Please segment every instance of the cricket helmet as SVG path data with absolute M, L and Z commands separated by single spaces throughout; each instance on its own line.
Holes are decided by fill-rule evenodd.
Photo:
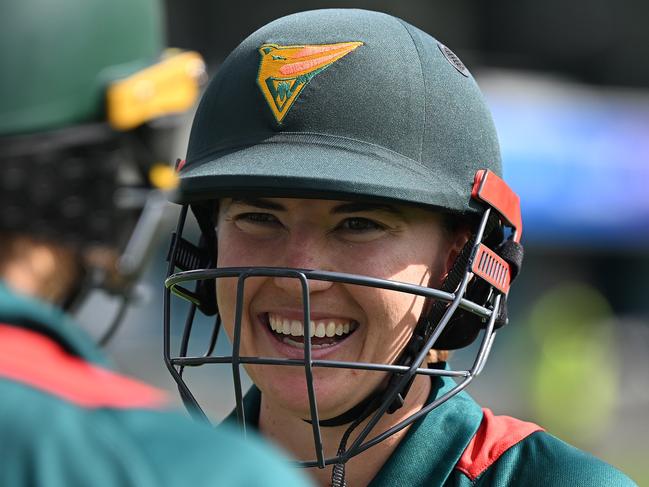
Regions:
M 26 0 L 5 3 L 0 21 L 0 58 L 3 74 L 0 78 L 0 171 L 0 231 L 31 236 L 70 245 L 84 255 L 94 249 L 113 249 L 121 257 L 111 279 L 104 279 L 86 265 L 86 276 L 93 274 L 92 283 L 122 295 L 139 272 L 166 198 L 162 192 L 174 186 L 175 176 L 170 164 L 161 164 L 164 138 L 171 134 L 172 124 L 163 122 L 167 116 L 187 110 L 198 97 L 200 77 L 204 75 L 204 63 L 197 53 L 165 50 L 162 11 L 157 0 L 105 0 L 71 1 Z
M 416 374 L 447 375 L 462 378 L 452 394 L 459 392 L 482 369 L 496 330 L 506 322 L 505 299 L 522 260 L 520 208 L 518 198 L 501 178 L 501 160 L 495 127 L 485 102 L 470 72 L 450 49 L 418 28 L 387 14 L 361 10 L 332 9 L 303 12 L 278 19 L 250 35 L 225 59 L 203 96 L 194 119 L 186 159 L 177 166 L 180 182 L 177 202 L 184 206 L 172 240 L 165 303 L 165 359 L 186 403 L 200 415 L 198 403 L 182 378 L 183 367 L 228 362 L 236 369 L 242 363 L 281 364 L 283 360 L 241 356 L 237 348 L 242 316 L 236 316 L 232 357 L 214 356 L 214 336 L 204 357 L 187 356 L 192 319 L 196 309 L 215 316 L 215 331 L 220 324 L 214 290 L 214 279 L 238 277 L 241 301 L 246 279 L 253 276 L 278 276 L 298 278 L 303 285 L 305 370 L 310 402 L 315 444 L 319 445 L 319 427 L 344 424 L 356 427 L 361 419 L 398 410 Z M 389 202 L 423 207 L 474 222 L 473 236 L 460 255 L 441 290 L 319 269 L 255 268 L 216 268 L 216 235 L 212 221 L 216 199 L 228 197 L 287 197 Z M 427 297 L 434 303 L 421 318 L 397 363 L 379 365 L 393 377 L 373 396 L 338 418 L 319 419 L 311 372 L 315 366 L 310 357 L 308 280 L 321 280 L 391 289 Z M 477 359 L 470 370 L 427 369 L 423 363 L 428 349 L 457 349 L 472 343 L 484 329 Z M 171 293 L 192 302 L 179 355 L 171 355 Z M 367 429 L 349 449 L 342 445 L 336 458 L 323 458 L 322 449 L 316 449 L 317 458 L 303 466 L 343 465 L 349 458 L 386 437 L 367 439 Z M 181 234 L 190 207 L 203 234 L 198 245 L 185 240 Z M 238 418 L 243 423 L 240 378 L 234 373 Z M 369 369 L 378 364 L 359 364 Z M 191 289 L 184 283 L 196 281 Z

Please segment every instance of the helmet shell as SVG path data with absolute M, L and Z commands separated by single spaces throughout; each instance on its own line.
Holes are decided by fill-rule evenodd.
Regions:
M 0 135 L 11 135 L 50 130 L 70 125 L 105 119 L 105 90 L 111 81 L 128 75 L 156 61 L 163 49 L 162 14 L 159 3 L 154 0 L 56 0 L 23 0 L 4 2 L 0 22 L 0 55 L 3 73 L 0 77 Z
M 180 172 L 182 203 L 236 194 L 335 199 L 379 199 L 430 206 L 465 213 L 481 209 L 471 198 L 471 187 L 477 169 L 488 169 L 501 174 L 500 152 L 492 118 L 474 79 L 453 53 L 430 35 L 388 14 L 354 9 L 327 9 L 299 13 L 273 21 L 246 38 L 227 58 L 207 88 L 194 119 L 186 161 Z M 274 70 L 267 64 L 273 61 L 289 66 Z

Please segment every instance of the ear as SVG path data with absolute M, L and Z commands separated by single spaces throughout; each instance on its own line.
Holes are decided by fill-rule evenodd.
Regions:
M 470 228 L 462 226 L 462 227 L 452 232 L 448 232 L 448 242 L 446 259 L 444 265 L 443 278 L 445 279 L 449 272 L 452 268 L 458 256 L 471 237 L 471 233 Z

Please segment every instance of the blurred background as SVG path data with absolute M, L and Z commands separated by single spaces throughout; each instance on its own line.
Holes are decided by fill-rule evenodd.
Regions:
M 466 0 L 284 2 L 166 0 L 169 45 L 197 50 L 206 57 L 210 73 L 215 72 L 229 51 L 254 30 L 273 19 L 296 11 L 326 7 L 359 7 L 387 12 L 398 16 L 433 35 L 455 51 L 476 77 L 492 109 L 502 146 L 505 177 L 521 198 L 524 222 L 525 266 L 510 295 L 510 325 L 500 332 L 484 373 L 468 390 L 485 408 L 542 424 L 550 432 L 622 469 L 641 485 L 649 485 L 649 267 L 649 28 L 649 2 L 638 0 L 498 0 L 478 2 Z M 162 361 L 162 285 L 168 241 L 166 236 L 147 271 L 139 305 L 132 308 L 109 348 L 120 368 L 177 394 Z M 233 405 L 228 369 L 193 374 L 213 415 L 221 418 Z M 97 294 L 81 309 L 80 318 L 91 334 L 101 335 L 102 318 L 112 313 L 115 303 Z M 178 156 L 183 157 L 191 118 L 176 143 Z M 205 329 L 192 345 L 198 354 L 206 347 L 209 331 Z M 169 207 L 165 232 L 170 235 L 178 209 Z M 182 306 L 174 307 L 174 321 L 180 325 L 184 315 Z M 469 354 L 456 353 L 451 360 L 461 362 Z

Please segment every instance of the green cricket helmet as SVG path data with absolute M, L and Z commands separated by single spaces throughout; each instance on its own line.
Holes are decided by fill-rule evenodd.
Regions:
M 158 3 L 151 0 L 128 0 L 79 2 L 67 0 L 62 1 L 30 0 L 18 2 L 8 2 L 3 8 L 0 52 L 4 74 L 0 81 L 2 96 L 0 103 L 0 133 L 4 135 L 46 131 L 72 125 L 103 120 L 105 112 L 105 92 L 110 83 L 130 75 L 154 63 L 162 53 L 164 38 L 161 13 Z
M 499 146 L 492 118 L 475 81 L 458 57 L 446 46 L 410 24 L 386 14 L 361 10 L 332 9 L 297 13 L 269 23 L 245 39 L 224 62 L 204 93 L 194 120 L 186 160 L 177 165 L 180 178 L 178 200 L 184 207 L 171 248 L 165 317 L 166 362 L 186 402 L 196 411 L 199 406 L 181 377 L 183 366 L 210 363 L 282 363 L 281 359 L 240 356 L 237 344 L 241 324 L 239 315 L 235 324 L 233 357 L 212 357 L 212 342 L 205 357 L 187 357 L 187 341 L 182 342 L 179 356 L 170 356 L 170 292 L 192 301 L 191 316 L 196 308 L 219 319 L 214 290 L 215 278 L 238 277 L 240 302 L 247 277 L 263 275 L 292 277 L 302 281 L 304 310 L 304 363 L 316 446 L 319 439 L 319 427 L 351 423 L 351 429 L 367 416 L 379 417 L 400 407 L 415 374 L 461 376 L 456 394 L 482 369 L 496 329 L 505 323 L 505 298 L 522 260 L 520 208 L 517 197 L 502 180 Z M 215 201 L 223 196 L 286 197 L 383 201 L 420 206 L 477 221 L 473 237 L 460 256 L 441 290 L 354 275 L 311 269 L 258 268 L 216 269 L 216 237 L 212 222 Z M 354 368 L 390 371 L 392 378 L 366 401 L 337 418 L 319 418 L 311 376 L 312 364 L 310 357 L 308 280 L 323 280 L 398 290 L 430 298 L 431 306 L 419 322 L 396 364 L 353 364 Z M 484 329 L 478 357 L 470 371 L 450 371 L 422 366 L 428 350 L 461 348 L 473 342 Z M 318 446 L 316 459 L 303 465 L 341 464 L 386 436 L 367 440 L 367 428 L 348 450 L 342 443 L 338 456 L 326 459 Z M 198 246 L 181 237 L 188 206 L 192 208 L 203 233 Z M 238 373 L 234 373 L 238 418 L 244 420 Z M 325 366 L 351 367 L 342 363 L 330 363 Z M 182 283 L 197 281 L 192 290 Z
M 162 163 L 161 139 L 170 134 L 170 124 L 162 124 L 163 117 L 188 110 L 199 96 L 199 79 L 204 72 L 204 63 L 197 53 L 165 50 L 162 12 L 158 0 L 90 0 L 81 2 L 70 0 L 27 0 L 7 3 L 0 18 L 0 65 L 4 73 L 0 78 L 0 171 L 0 232 L 19 233 L 74 246 L 82 253 L 107 247 L 123 254 L 110 282 L 104 280 L 100 284 L 120 294 L 139 272 L 166 198 L 161 192 L 174 186 L 176 178 L 170 165 Z
M 419 29 L 386 14 L 356 10 L 310 11 L 282 18 L 263 27 L 241 43 L 223 63 L 203 97 L 195 117 L 185 165 L 180 172 L 183 202 L 244 193 L 325 198 L 369 198 L 412 203 L 461 212 L 480 212 L 481 206 L 470 197 L 476 170 L 485 169 L 501 174 L 500 151 L 492 118 L 472 75 L 449 49 Z

